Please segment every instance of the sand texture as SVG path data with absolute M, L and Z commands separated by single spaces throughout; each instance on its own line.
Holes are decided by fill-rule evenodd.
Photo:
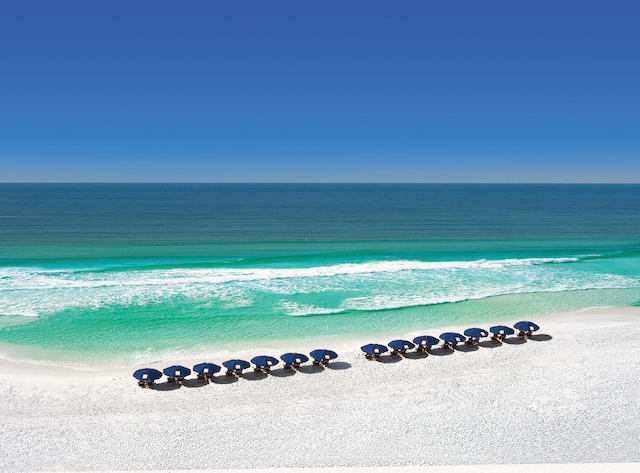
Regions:
M 80 372 L 55 372 L 53 376 L 42 376 L 42 370 L 4 362 L 0 363 L 0 471 L 149 470 L 356 467 L 403 467 L 437 465 L 477 465 L 468 471 L 508 471 L 502 469 L 482 470 L 481 464 L 522 464 L 520 471 L 535 471 L 523 464 L 628 463 L 622 471 L 634 471 L 640 458 L 640 308 L 615 308 L 537 318 L 541 335 L 524 343 L 514 338 L 500 346 L 485 342 L 478 350 L 446 352 L 436 348 L 430 356 L 411 355 L 404 359 L 383 356 L 379 362 L 365 360 L 356 344 L 325 369 L 308 367 L 291 374 L 279 368 L 266 377 L 250 373 L 237 381 L 220 375 L 213 384 L 202 384 L 192 379 L 176 390 L 163 381 L 154 389 L 139 389 L 130 373 L 87 375 Z

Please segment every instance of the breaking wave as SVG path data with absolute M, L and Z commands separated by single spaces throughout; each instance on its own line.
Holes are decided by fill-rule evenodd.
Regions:
M 191 268 L 116 270 L 74 270 L 15 267 L 0 268 L 0 315 L 32 317 L 74 310 L 90 311 L 110 307 L 138 307 L 142 306 L 192 304 L 195 308 L 224 312 L 246 308 L 265 314 L 281 314 L 294 316 L 334 314 L 350 310 L 378 310 L 461 301 L 514 293 L 638 287 L 638 279 L 626 276 L 574 271 L 571 263 L 580 262 L 580 257 L 428 262 L 408 260 L 349 263 L 301 268 Z

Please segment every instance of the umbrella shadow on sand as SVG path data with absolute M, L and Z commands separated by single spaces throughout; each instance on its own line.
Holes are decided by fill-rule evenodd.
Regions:
M 437 347 L 439 348 L 434 348 L 429 351 L 429 354 L 436 356 L 448 356 L 453 354 L 455 352 L 452 350 L 441 347 Z
M 399 355 L 385 355 L 377 358 L 376 361 L 387 364 L 394 363 L 398 363 L 396 362 L 402 361 L 403 357 Z
M 527 340 L 525 338 L 517 337 L 513 337 L 509 338 L 505 338 L 502 342 L 511 345 L 520 345 L 526 343 Z
M 335 370 L 345 370 L 351 368 L 352 364 L 345 362 L 339 361 L 337 362 L 332 362 L 326 365 L 327 370 L 328 369 Z
M 307 365 L 301 366 L 298 368 L 298 372 L 306 374 L 315 374 L 319 373 L 324 372 L 325 368 L 324 366 L 320 365 L 315 365 L 311 364 L 313 365 Z
M 554 338 L 550 335 L 546 334 L 534 334 L 530 336 L 529 335 L 529 340 L 536 341 L 548 341 L 553 339 Z
M 455 346 L 455 350 L 461 352 L 472 352 L 480 350 L 478 349 L 480 348 L 476 345 L 466 344 L 460 344 Z
M 200 388 L 208 385 L 209 384 L 208 380 L 204 379 L 197 378 L 195 379 L 188 379 L 184 380 L 182 384 L 187 388 Z
M 243 374 L 243 378 L 249 381 L 254 381 L 263 380 L 267 378 L 268 374 L 261 371 L 251 371 L 253 372 L 248 372 Z
M 269 373 L 274 377 L 283 378 L 289 377 L 295 375 L 297 370 L 295 369 L 287 369 L 282 368 L 282 369 L 273 370 Z
M 216 376 L 212 378 L 212 384 L 224 384 L 222 385 L 231 384 L 237 382 L 238 382 L 238 377 L 233 375 L 225 375 L 227 374 L 220 376 Z
M 151 389 L 159 391 L 171 391 L 175 390 L 180 389 L 181 385 L 180 383 L 174 382 L 165 382 L 161 383 L 156 383 L 149 387 L 151 388 Z
M 415 352 L 410 352 L 406 353 L 404 357 L 408 359 L 417 360 L 426 358 L 430 355 L 428 353 L 424 351 L 419 352 L 417 351 L 413 351 Z
M 479 342 L 478 346 L 485 348 L 494 348 L 501 347 L 502 343 L 496 340 L 486 340 Z

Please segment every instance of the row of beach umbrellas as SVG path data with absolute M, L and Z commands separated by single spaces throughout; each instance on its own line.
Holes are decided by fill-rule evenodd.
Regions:
M 376 359 L 382 354 L 388 352 L 391 347 L 391 355 L 403 354 L 410 350 L 415 349 L 420 352 L 425 352 L 443 342 L 443 348 L 452 349 L 459 343 L 464 343 L 470 345 L 478 345 L 481 338 L 488 337 L 491 332 L 491 339 L 500 342 L 504 340 L 507 336 L 515 334 L 515 330 L 518 330 L 517 337 L 529 337 L 534 332 L 539 330 L 539 326 L 533 322 L 527 321 L 522 321 L 514 324 L 514 329 L 508 326 L 500 325 L 490 327 L 489 331 L 475 327 L 464 330 L 464 335 L 456 332 L 447 332 L 440 334 L 439 338 L 428 335 L 418 336 L 411 341 L 401 339 L 393 340 L 388 343 L 388 347 L 384 345 L 373 343 L 362 346 L 361 349 L 368 359 Z
M 453 349 L 459 343 L 474 345 L 479 344 L 481 338 L 488 337 L 491 332 L 491 339 L 500 342 L 518 330 L 518 337 L 528 337 L 540 328 L 537 324 L 527 321 L 522 321 L 517 323 L 512 327 L 501 325 L 490 327 L 488 331 L 477 327 L 466 329 L 463 334 L 452 332 L 447 332 L 440 334 L 439 338 L 428 335 L 418 336 L 411 341 L 401 339 L 393 340 L 386 345 L 372 343 L 360 347 L 368 359 L 376 359 L 382 354 L 392 350 L 391 355 L 403 354 L 410 350 L 415 349 L 420 352 L 425 352 L 436 346 L 442 341 L 442 348 Z M 179 365 L 174 365 L 166 368 L 162 372 L 153 368 L 142 368 L 133 373 L 140 386 L 147 387 L 164 376 L 171 382 L 181 382 L 193 372 L 190 368 Z M 262 355 L 251 358 L 251 363 L 241 359 L 233 359 L 223 362 L 222 366 L 227 370 L 225 374 L 229 376 L 239 376 L 253 364 L 255 370 L 267 374 L 272 367 L 278 365 L 280 361 L 276 357 Z M 285 369 L 294 369 L 309 361 L 309 357 L 300 353 L 285 353 L 280 357 Z M 193 366 L 193 370 L 199 379 L 210 379 L 223 368 L 213 363 L 200 363 Z M 318 349 L 309 352 L 314 365 L 325 365 L 330 361 L 338 357 L 336 352 L 325 349 Z
M 133 372 L 133 377 L 137 379 L 140 386 L 148 387 L 165 375 L 169 382 L 181 382 L 193 372 L 190 368 L 179 365 L 174 365 L 166 368 L 161 372 L 153 368 L 143 368 Z M 231 376 L 240 376 L 244 370 L 250 369 L 252 362 L 255 370 L 267 374 L 272 367 L 279 364 L 279 360 L 275 357 L 262 355 L 252 358 L 250 362 L 240 359 L 231 359 L 222 363 L 223 367 L 227 370 L 225 374 Z M 221 371 L 221 367 L 213 363 L 200 363 L 193 366 L 193 370 L 199 379 L 210 379 L 217 373 Z M 299 353 L 285 353 L 280 358 L 284 364 L 284 369 L 294 369 L 309 361 L 309 356 Z M 337 353 L 331 350 L 323 349 L 319 349 L 309 352 L 314 365 L 325 365 L 330 361 L 338 357 Z

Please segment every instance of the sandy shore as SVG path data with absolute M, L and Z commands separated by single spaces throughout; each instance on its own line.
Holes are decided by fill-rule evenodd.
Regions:
M 268 378 L 251 373 L 236 381 L 220 375 L 214 383 L 204 385 L 192 380 L 176 390 L 161 382 L 155 390 L 138 388 L 129 371 L 88 373 L 59 368 L 49 375 L 40 367 L 4 361 L 0 363 L 0 471 L 175 470 L 310 468 L 314 471 L 392 471 L 444 472 L 443 465 L 475 465 L 461 469 L 447 466 L 446 471 L 566 471 L 570 463 L 575 471 L 640 471 L 640 421 L 640 308 L 610 308 L 536 318 L 542 333 L 535 340 L 483 346 L 475 351 L 459 351 L 449 354 L 437 349 L 427 357 L 412 355 L 404 359 L 383 357 L 380 362 L 366 361 L 359 351 L 359 341 L 337 345 L 341 358 L 323 370 L 309 367 L 293 374 L 277 368 Z M 507 464 L 519 464 L 518 470 L 508 470 Z

